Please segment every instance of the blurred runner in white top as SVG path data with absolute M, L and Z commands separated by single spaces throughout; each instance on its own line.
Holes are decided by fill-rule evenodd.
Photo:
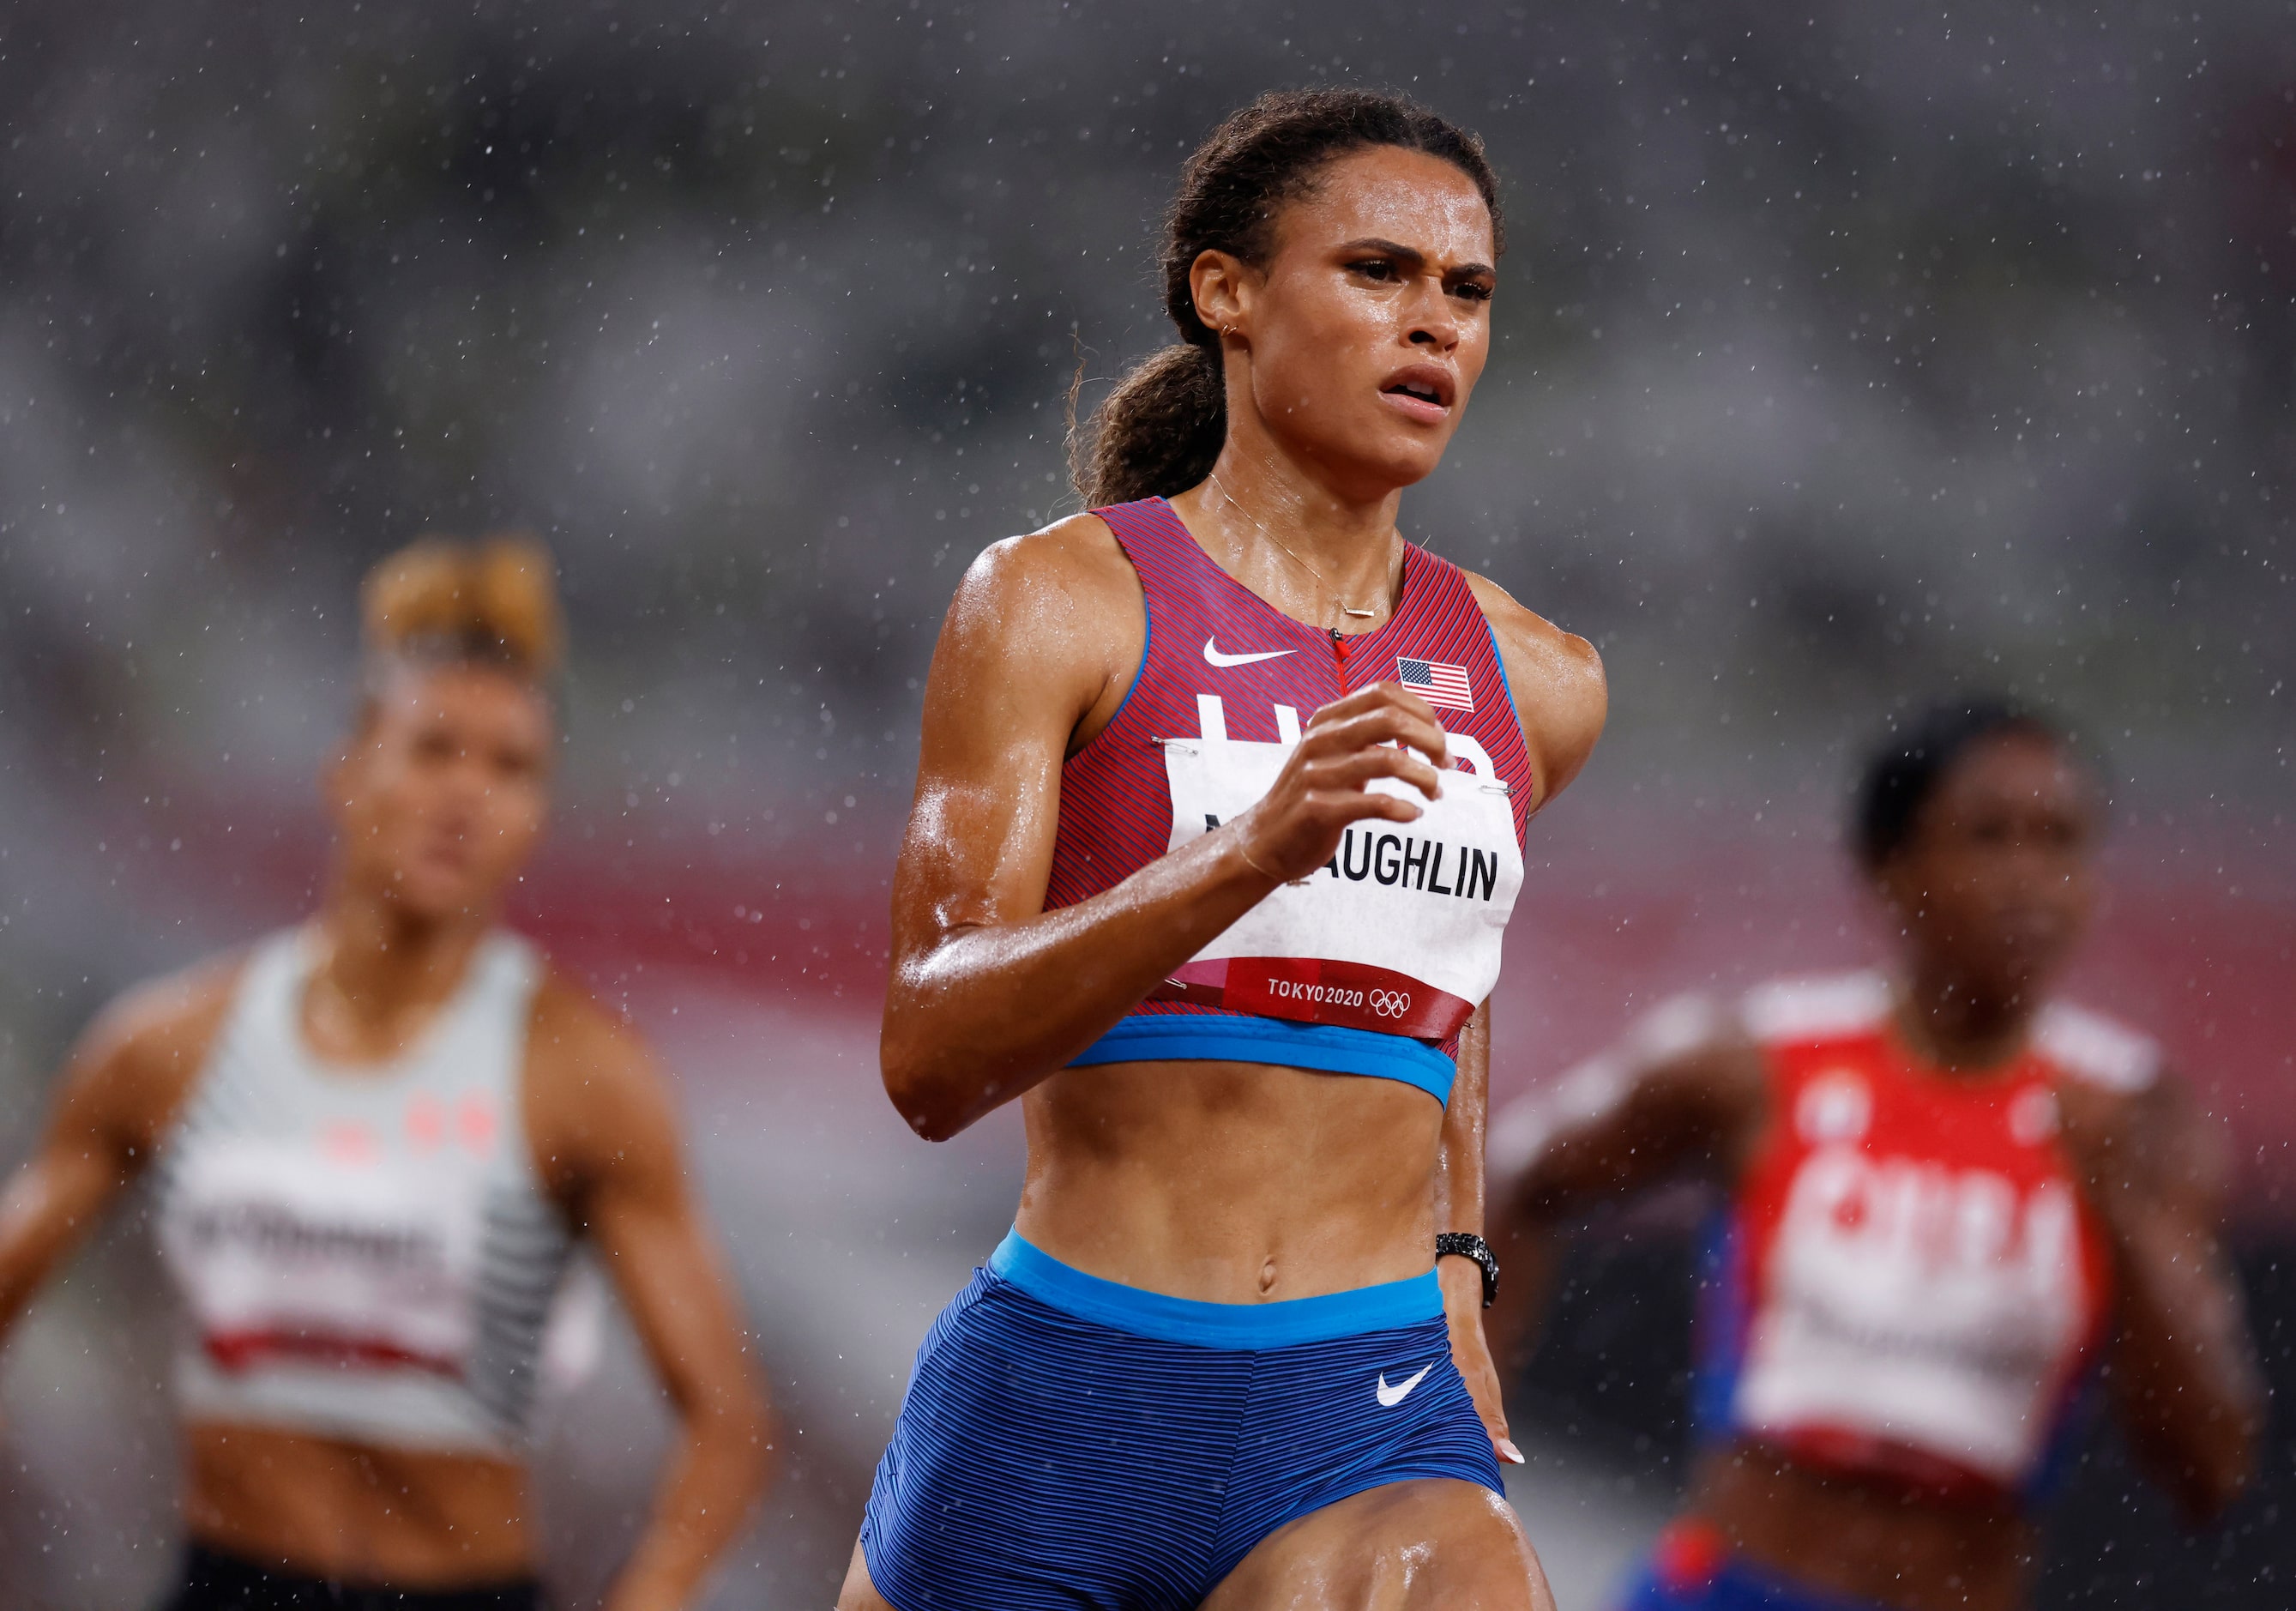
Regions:
M 545 1319 L 574 1243 L 588 1237 L 617 1285 L 682 1424 L 650 1524 L 607 1602 L 613 1611 L 683 1607 L 762 1488 L 771 1449 L 769 1416 L 720 1266 L 683 1174 L 676 1119 L 645 1050 L 632 1032 L 497 925 L 502 901 L 543 833 L 555 735 L 550 691 L 562 637 L 548 555 L 531 543 L 430 541 L 388 559 L 367 579 L 365 697 L 324 782 L 338 837 L 327 900 L 307 925 L 134 990 L 102 1015 L 73 1054 L 44 1144 L 0 1204 L 0 1327 L 5 1327 L 120 1190 L 157 1161 L 160 1242 L 190 1321 L 176 1377 L 185 1444 L 187 1552 L 176 1611 L 280 1602 L 512 1609 L 537 1603 L 522 1446 Z

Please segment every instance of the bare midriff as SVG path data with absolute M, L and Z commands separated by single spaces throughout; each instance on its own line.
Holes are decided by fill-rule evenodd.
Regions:
M 508 1582 L 534 1573 L 525 1470 L 514 1462 L 487 1457 L 386 1449 L 269 1428 L 196 1422 L 184 1427 L 186 1468 L 185 1525 L 193 1541 L 273 1569 L 306 1576 L 414 1590 L 444 1590 Z
M 1751 1561 L 1816 1589 L 1906 1611 L 2017 1611 L 2027 1603 L 2037 1533 L 2012 1499 L 1925 1498 L 1899 1485 L 1820 1472 L 1765 1445 L 1742 1441 L 1704 1459 L 1694 1480 L 1690 1514 L 1714 1525 L 1734 1551 Z
M 1021 1236 L 1046 1253 L 1086 1273 L 1154 1293 L 1207 1303 L 1258 1303 L 1325 1295 L 1420 1276 L 1433 1265 L 1432 1185 L 1444 1110 L 1431 1094 L 1398 1081 L 1249 1064 L 1190 1061 L 1113 1064 L 1063 1070 L 1024 1098 L 1029 1162 L 1016 1225 Z

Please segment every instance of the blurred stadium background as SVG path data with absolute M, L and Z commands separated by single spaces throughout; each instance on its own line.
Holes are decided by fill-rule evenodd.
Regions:
M 561 822 L 521 917 L 653 1033 L 679 1077 L 695 1148 L 790 1421 L 791 1468 L 712 1605 L 825 1605 L 917 1338 L 1011 1212 L 1019 1144 L 1010 1114 L 939 1150 L 912 1140 L 878 1095 L 873 1055 L 887 875 L 913 770 L 918 682 L 953 579 L 981 545 L 1065 511 L 1062 397 L 1165 340 L 1151 267 L 1153 225 L 1182 154 L 1223 111 L 1267 86 L 1343 79 L 1406 88 L 1484 132 L 1510 188 L 1499 349 L 1452 462 L 1406 503 L 1406 530 L 1601 645 L 1615 692 L 1611 736 L 1578 789 L 1541 824 L 1498 1010 L 1496 1087 L 1529 1089 L 1665 990 L 1863 958 L 1873 933 L 1835 851 L 1834 815 L 1854 749 L 1908 702 L 1977 681 L 2057 703 L 2112 757 L 2115 902 L 2083 967 L 2082 992 L 2161 1034 L 2234 1138 L 2243 1261 L 2277 1382 L 2294 1384 L 2296 829 L 2291 824 L 2296 478 L 2296 5 L 2021 7 L 1727 0 L 1462 7 L 876 0 L 834 5 L 65 4 L 24 0 L 0 21 L 0 1163 L 29 1147 L 60 1052 L 101 1000 L 133 980 L 298 915 L 324 858 L 312 776 L 348 706 L 357 575 L 414 533 L 529 527 L 557 550 L 576 625 Z M 0 1369 L 0 1581 L 11 1607 L 140 1605 L 174 1548 L 161 1306 L 130 1215 L 37 1308 Z M 1685 1204 L 1654 1204 L 1591 1243 L 1528 1388 L 1534 1464 L 1517 1492 L 1569 1611 L 1593 1607 L 1680 1481 Z M 2046 1604 L 2286 1606 L 2296 1455 L 2282 1409 L 2260 1489 L 2222 1529 L 2185 1538 L 2101 1437 L 2054 1526 Z M 611 1317 L 597 1359 L 552 1410 L 541 1485 L 555 1581 L 579 1606 L 634 1530 L 662 1418 Z

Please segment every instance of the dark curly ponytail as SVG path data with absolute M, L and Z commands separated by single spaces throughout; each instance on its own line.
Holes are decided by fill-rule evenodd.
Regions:
M 1197 316 L 1190 283 L 1192 266 L 1205 251 L 1222 251 L 1254 265 L 1266 259 L 1272 223 L 1281 205 L 1308 192 L 1326 163 L 1361 149 L 1391 145 L 1448 161 L 1474 182 L 1490 212 L 1496 242 L 1503 248 L 1496 182 L 1479 138 L 1401 96 L 1373 91 L 1335 88 L 1269 93 L 1225 120 L 1189 158 L 1167 219 L 1161 259 L 1167 309 L 1183 339 L 1135 366 L 1070 440 L 1071 478 L 1088 505 L 1097 506 L 1182 492 L 1208 476 L 1226 440 L 1225 379 L 1218 336 Z

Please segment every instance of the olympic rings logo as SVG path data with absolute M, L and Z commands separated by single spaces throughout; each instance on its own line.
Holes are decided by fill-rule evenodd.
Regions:
M 1374 1014 L 1381 1016 L 1398 1018 L 1409 1009 L 1412 999 L 1408 993 L 1382 989 L 1370 991 L 1369 1005 Z

